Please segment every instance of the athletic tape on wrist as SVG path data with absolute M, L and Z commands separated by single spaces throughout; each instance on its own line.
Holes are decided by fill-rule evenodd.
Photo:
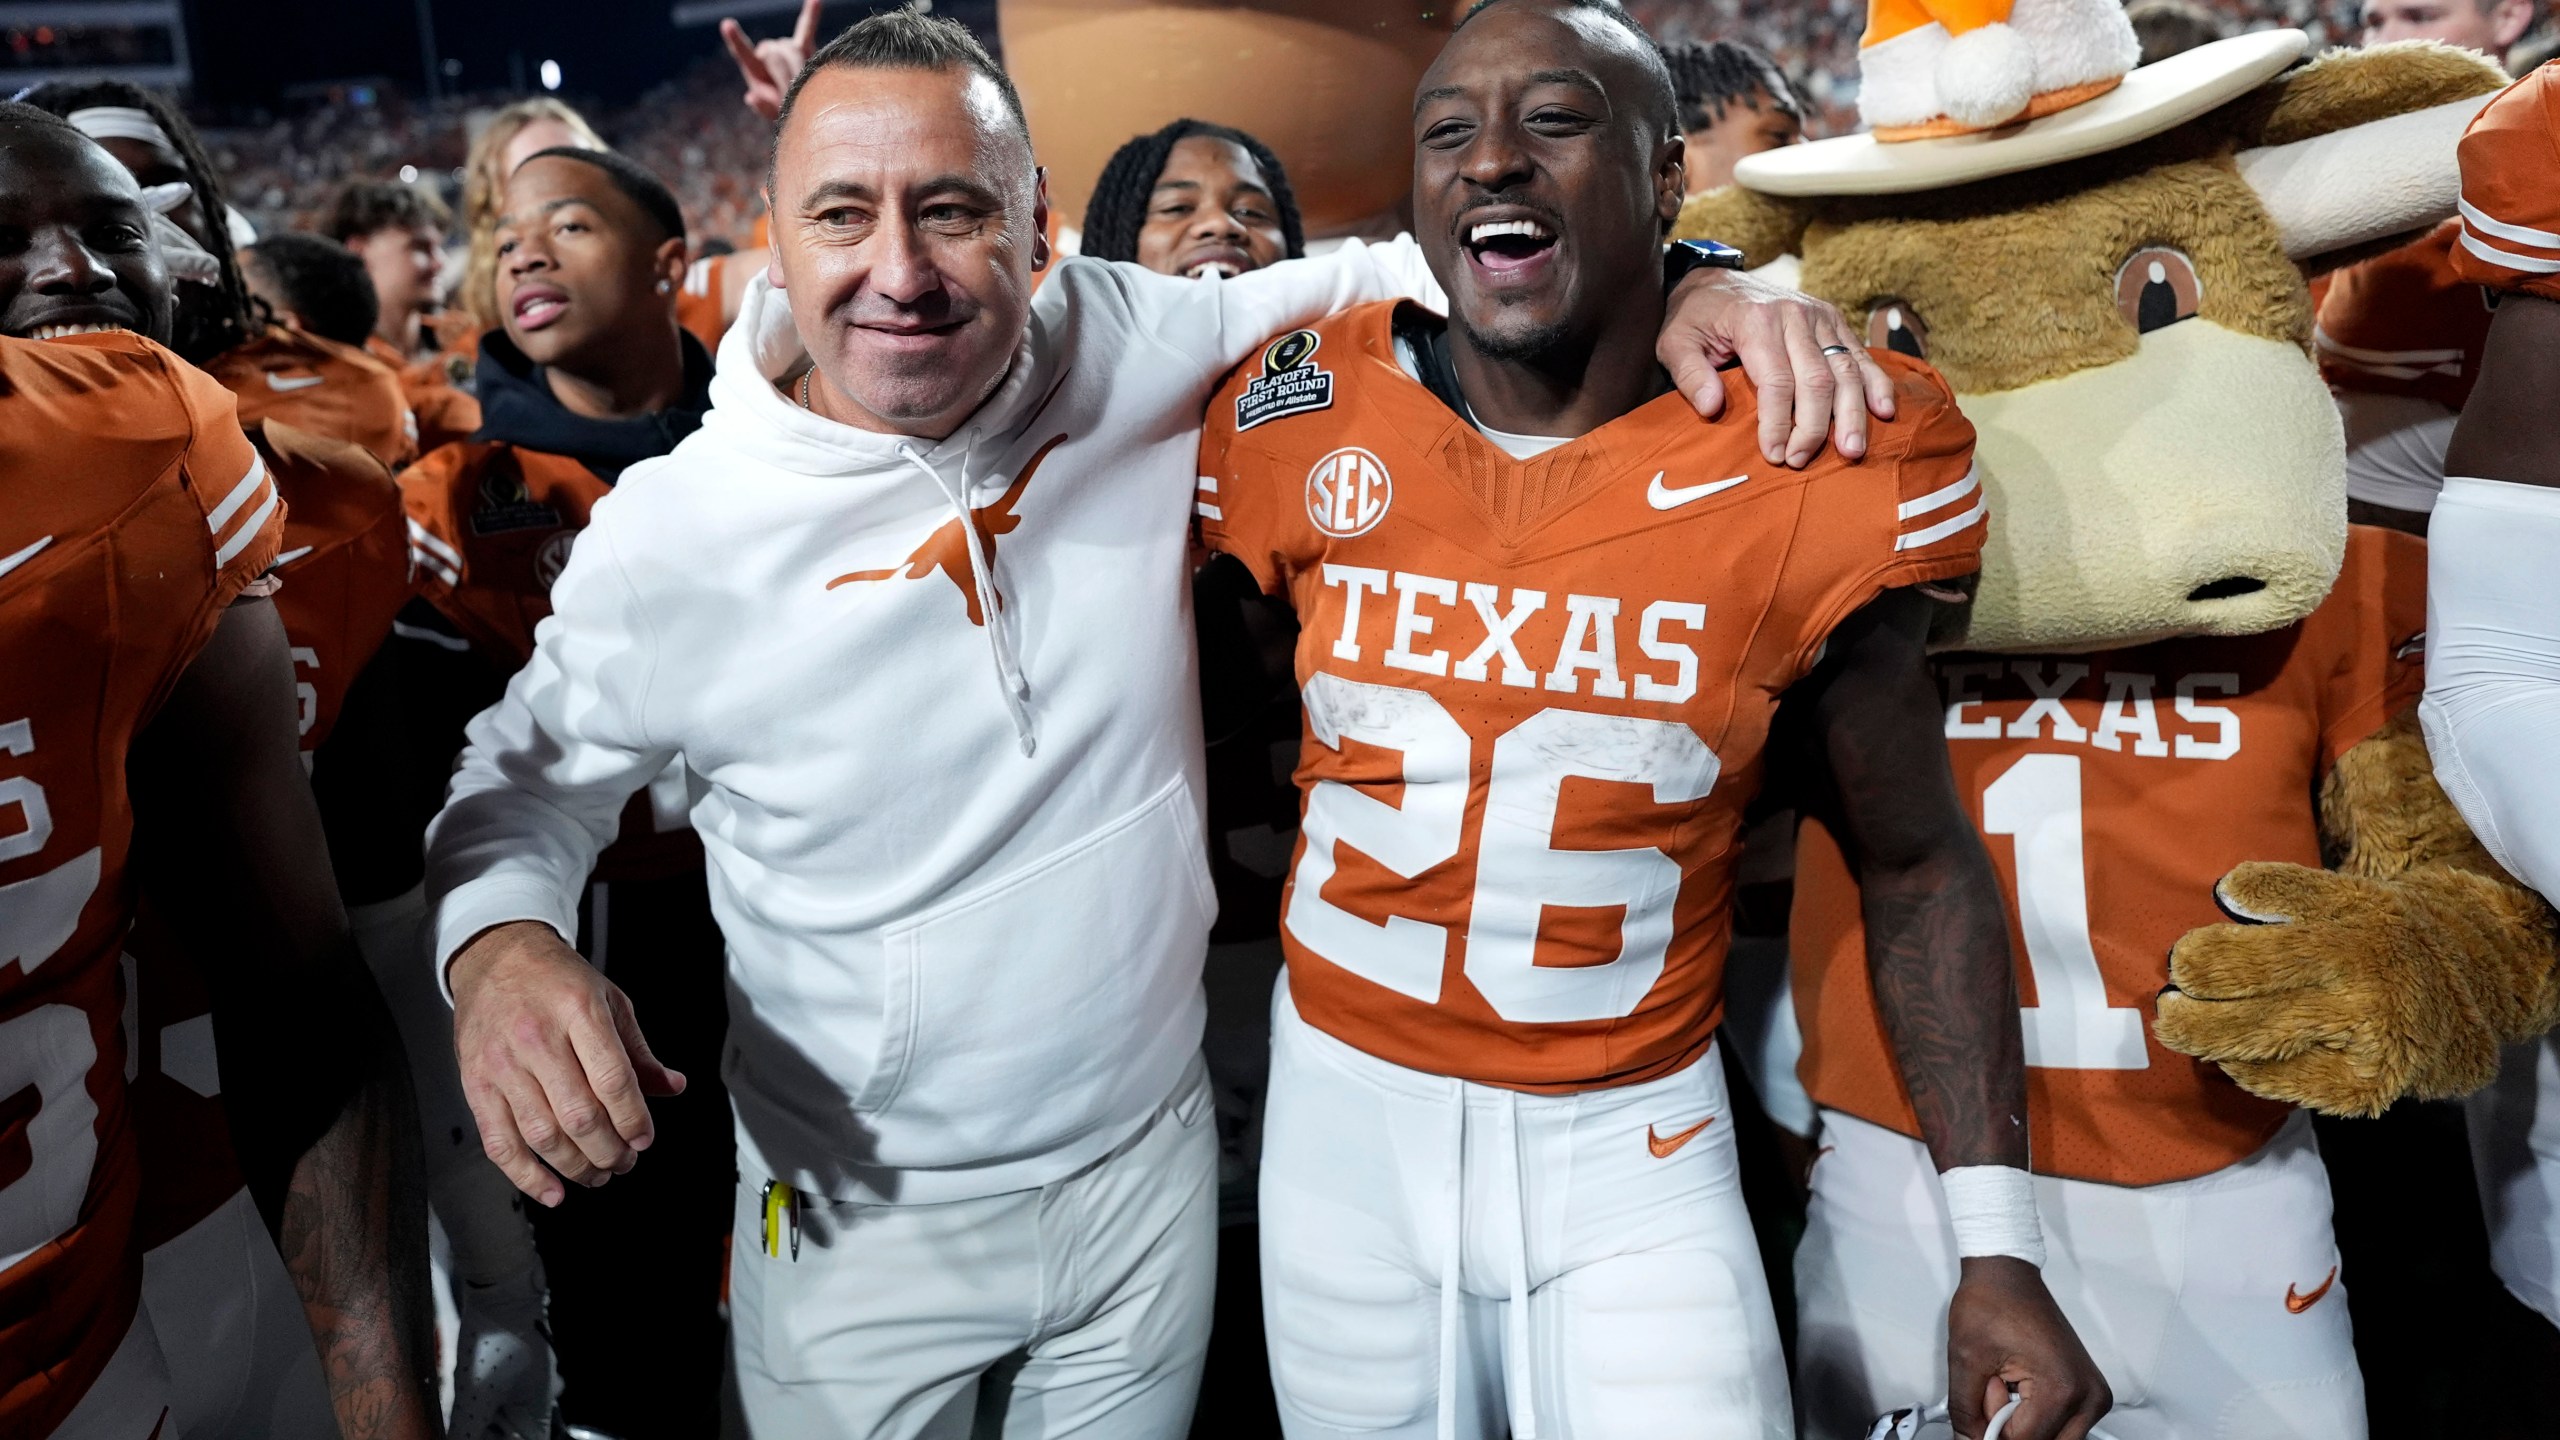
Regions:
M 1941 1173 L 1940 1178 L 1960 1258 L 2001 1255 L 2018 1258 L 2041 1268 L 2046 1254 L 2030 1173 L 2009 1166 L 1979 1165 L 1955 1167 Z

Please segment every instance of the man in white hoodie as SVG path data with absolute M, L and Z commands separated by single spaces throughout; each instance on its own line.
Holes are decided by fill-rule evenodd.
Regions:
M 740 1130 L 732 1337 L 747 1419 L 763 1434 L 960 1435 L 989 1422 L 1011 1435 L 1177 1436 L 1189 1422 L 1212 1290 L 1215 1152 L 1200 1061 L 1200 961 L 1212 909 L 1200 822 L 1201 750 L 1186 582 L 1198 423 L 1216 378 L 1266 335 L 1366 300 L 1437 293 L 1410 241 L 1208 283 L 1071 260 L 1032 298 L 1046 207 L 1017 100 L 1002 73 L 960 27 L 906 13 L 872 17 L 814 56 L 786 101 L 776 139 L 774 261 L 725 339 L 706 424 L 667 458 L 634 466 L 594 512 L 551 596 L 554 613 L 503 701 L 478 719 L 428 850 L 439 968 L 452 987 L 463 1079 L 491 1159 L 539 1201 L 627 1170 L 653 1138 L 645 1098 L 684 1084 L 651 1057 L 626 998 L 567 946 L 579 887 L 628 796 L 680 759 L 729 956 L 729 1084 Z M 1865 409 L 1892 394 L 1834 310 L 1721 273 L 1683 280 L 1664 343 L 1688 393 L 1723 396 L 1711 364 L 1738 345 L 1768 407 L 1801 386 L 1805 424 L 1762 427 L 1770 457 L 1810 459 L 1841 400 L 1843 451 L 1863 448 Z

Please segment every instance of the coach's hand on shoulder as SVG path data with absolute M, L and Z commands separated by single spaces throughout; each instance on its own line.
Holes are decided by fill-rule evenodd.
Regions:
M 1949 1409 L 1958 1436 L 1979 1437 L 2013 1388 L 2023 1401 L 2003 1430 L 2003 1440 L 2082 1440 L 2113 1404 L 2110 1387 L 2044 1285 L 2036 1267 L 2007 1255 L 1963 1258 L 1959 1284 L 1949 1308 Z
M 1773 282 L 1728 268 L 1693 270 L 1673 289 L 1656 353 L 1678 389 L 1706 419 L 1722 412 L 1726 395 L 1716 367 L 1737 358 L 1757 394 L 1760 449 L 1769 462 L 1802 468 L 1822 451 L 1826 429 L 1844 457 L 1855 460 L 1866 454 L 1869 413 L 1888 420 L 1896 413 L 1892 383 L 1836 306 Z
M 560 1178 L 594 1187 L 629 1169 L 655 1136 L 645 1097 L 680 1094 L 685 1077 L 659 1063 L 643 1038 L 629 999 L 545 923 L 514 922 L 485 930 L 456 953 L 448 973 L 455 1002 L 455 1042 L 464 1092 L 481 1132 L 484 1151 L 518 1189 L 548 1207 L 565 1197 Z

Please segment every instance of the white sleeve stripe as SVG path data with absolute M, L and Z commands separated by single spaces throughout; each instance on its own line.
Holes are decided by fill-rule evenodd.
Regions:
M 709 294 L 710 260 L 706 258 L 694 262 L 688 268 L 684 282 L 685 293 L 698 297 Z
M 1197 478 L 1197 490 L 1211 494 L 1218 494 L 1219 482 L 1217 477 L 1209 475 L 1202 475 Z
M 436 631 L 394 620 L 390 633 L 397 637 L 424 642 L 457 653 L 468 653 L 471 648 L 470 642 L 462 638 L 443 634 Z
M 2560 234 L 2498 220 L 2475 207 L 2466 199 L 2457 199 L 2460 213 L 2470 226 L 2494 237 L 2543 248 L 2560 248 Z
M 409 534 L 414 546 L 421 547 L 443 559 L 452 566 L 459 567 L 463 559 L 456 550 L 429 531 L 415 519 L 411 517 L 407 522 Z
M 1960 481 L 1914 500 L 1902 503 L 1898 508 L 1897 515 L 1898 520 L 1907 520 L 1945 507 L 1976 491 L 1979 487 L 1978 468 L 1971 467 Z
M 231 517 L 257 493 L 266 476 L 263 460 L 253 452 L 251 467 L 207 516 L 208 528 L 215 533 L 219 533 Z
M 1959 516 L 1924 529 L 1897 537 L 1895 548 L 1897 552 L 1928 546 L 1980 523 L 1987 512 L 1987 502 L 1978 500 L 1971 508 Z
M 228 564 L 257 537 L 265 523 L 275 512 L 280 504 L 280 496 L 270 493 L 265 502 L 237 528 L 232 537 L 217 549 L 215 557 L 217 568 Z
M 1207 519 L 1218 520 L 1223 520 L 1222 510 L 1216 505 L 1207 501 L 1197 501 L 1196 510 L 1199 515 Z
M 2459 376 L 2461 372 L 2460 364 L 2450 361 L 2426 365 L 2402 365 L 2382 363 L 2363 363 L 2341 359 L 2336 362 L 2345 369 L 2382 378 L 2405 380 L 2420 378 L 2429 375 Z
M 2315 345 L 2320 351 L 2349 360 L 2375 364 L 2427 364 L 2461 361 L 2464 352 L 2458 348 L 2413 350 L 2376 350 L 2347 345 L 2338 341 L 2324 330 L 2315 327 Z
M 2551 259 L 2518 254 L 2489 245 L 2478 238 L 2466 227 L 2459 236 L 2462 245 L 2478 257 L 2500 267 L 2528 273 L 2560 273 L 2560 259 Z
M 410 558 L 414 565 L 435 575 L 449 587 L 459 588 L 459 572 L 430 553 L 412 546 Z

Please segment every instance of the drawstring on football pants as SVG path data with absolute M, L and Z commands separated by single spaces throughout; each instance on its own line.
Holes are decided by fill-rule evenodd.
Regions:
M 1527 1236 L 1528 1209 L 1517 1091 L 1494 1090 L 1506 1186 L 1503 1214 L 1481 1217 L 1500 1230 L 1508 1291 L 1503 1372 L 1510 1435 L 1516 1440 L 1537 1440 L 1535 1393 L 1530 1323 Z M 1449 1080 L 1451 1208 L 1440 1273 L 1440 1311 L 1439 1440 L 1456 1440 L 1461 1306 L 1467 1187 L 1466 1167 L 1467 1083 L 1454 1077 Z
M 1036 745 L 1028 703 L 1029 685 L 1011 641 L 1009 616 L 1000 609 L 991 566 L 992 556 L 980 532 L 969 502 L 969 464 L 976 443 L 974 437 L 962 451 L 957 489 L 947 485 L 942 474 L 909 444 L 898 445 L 898 453 L 912 466 L 924 473 L 952 506 L 957 516 L 969 559 L 977 605 L 982 618 L 999 687 L 1023 754 L 1031 757 Z

